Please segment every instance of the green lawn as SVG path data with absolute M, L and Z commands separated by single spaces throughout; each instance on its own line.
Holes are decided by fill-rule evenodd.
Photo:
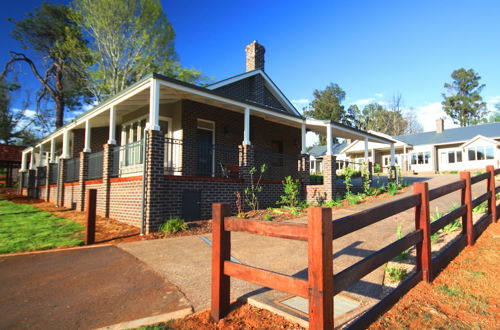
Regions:
M 0 253 L 10 253 L 23 251 L 44 250 L 58 247 L 73 246 L 82 244 L 83 226 L 72 221 L 62 218 L 53 216 L 48 212 L 42 211 L 29 204 L 17 204 L 0 198 Z

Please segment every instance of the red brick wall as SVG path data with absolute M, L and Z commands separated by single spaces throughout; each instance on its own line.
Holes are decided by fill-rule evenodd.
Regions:
M 57 187 L 55 185 L 51 185 L 49 192 L 49 202 L 56 204 L 57 192 Z
M 102 188 L 103 187 L 102 183 L 93 183 L 91 184 L 87 183 L 86 182 L 85 187 L 86 190 L 91 189 L 97 189 L 97 208 L 96 213 L 101 216 L 105 216 L 105 199 L 104 192 Z
M 78 184 L 76 183 L 71 183 L 69 184 L 65 184 L 64 191 L 64 202 L 63 206 L 68 208 L 77 207 L 78 207 L 80 189 Z

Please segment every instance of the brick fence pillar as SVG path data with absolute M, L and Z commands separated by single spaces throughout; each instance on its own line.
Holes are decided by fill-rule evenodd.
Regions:
M 80 156 L 79 154 L 80 159 L 79 178 L 79 194 L 78 192 L 79 209 L 80 211 L 84 211 L 85 207 L 85 181 L 87 180 L 88 172 L 88 161 L 89 153 L 87 152 L 80 152 Z
M 244 182 L 249 182 L 251 177 L 250 174 L 250 170 L 255 166 L 254 153 L 254 149 L 252 145 L 239 145 L 239 159 L 240 177 L 244 179 L 246 181 Z
M 19 195 L 21 195 L 22 194 L 22 190 L 25 184 L 26 178 L 25 172 L 23 172 L 19 171 L 18 176 L 18 186 L 17 190 Z
M 114 163 L 113 158 L 114 154 L 113 153 L 115 146 L 114 144 L 103 144 L 103 176 L 102 193 L 104 197 L 104 213 L 105 217 L 109 217 L 110 211 L 110 196 L 111 184 L 110 180 L 112 176 L 113 164 Z M 98 196 L 98 200 L 102 197 Z
M 336 187 L 336 157 L 332 155 L 324 155 L 323 158 L 323 188 L 327 201 L 335 199 Z
M 35 192 L 36 188 L 36 171 L 35 169 L 32 169 L 28 170 L 28 197 L 33 198 L 37 197 L 36 196 Z
M 56 207 L 62 207 L 64 204 L 64 188 L 65 190 L 64 184 L 66 176 L 66 170 L 65 165 L 67 160 L 63 158 L 59 158 L 58 170 L 58 174 L 56 192 Z
M 43 198 L 43 196 L 40 196 L 41 186 L 46 184 L 46 168 L 43 166 L 39 166 L 36 170 L 36 174 L 35 193 L 35 197 L 38 198 Z
M 165 141 L 164 134 L 160 131 L 150 130 L 152 131 L 148 131 L 146 142 L 146 154 L 145 161 L 146 171 L 145 186 L 145 218 L 144 231 L 147 234 L 158 229 L 161 224 L 165 219 L 165 215 L 162 211 L 164 198 L 163 194 L 164 182 L 164 147 Z
M 306 187 L 310 182 L 310 158 L 308 154 L 302 154 L 300 157 L 299 161 L 298 176 L 301 182 L 301 188 L 302 199 L 307 200 L 307 192 Z

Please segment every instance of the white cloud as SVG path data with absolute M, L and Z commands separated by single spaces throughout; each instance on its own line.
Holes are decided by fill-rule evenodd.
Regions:
M 373 102 L 374 100 L 375 102 L 375 98 L 369 98 L 367 99 L 361 99 L 354 102 L 354 104 L 358 105 L 359 106 L 363 106 Z
M 440 118 L 444 118 L 444 123 L 445 129 L 448 128 L 458 127 L 450 118 L 446 116 L 445 112 L 443 111 L 441 102 L 434 102 L 426 105 L 417 107 L 414 109 L 408 111 L 415 111 L 418 119 L 421 124 L 422 124 L 424 131 L 434 131 L 436 128 L 436 120 Z
M 493 112 L 497 111 L 496 110 L 495 105 L 500 103 L 500 96 L 491 96 L 493 97 L 489 97 L 486 101 L 487 103 L 487 107 L 488 111 Z
M 300 99 L 295 99 L 291 100 L 291 102 L 294 106 L 296 109 L 300 110 L 304 107 L 310 103 L 310 100 L 306 98 L 302 98 Z
M 382 93 L 375 93 L 374 96 L 378 98 L 380 98 L 384 97 L 384 94 Z

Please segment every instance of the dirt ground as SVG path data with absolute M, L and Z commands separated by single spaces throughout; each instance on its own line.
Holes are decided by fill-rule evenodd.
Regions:
M 452 261 L 431 284 L 421 282 L 411 290 L 395 305 L 376 322 L 369 329 L 419 329 L 432 328 L 439 329 L 450 328 L 454 329 L 463 328 L 500 329 L 500 283 L 497 278 L 500 273 L 500 222 L 491 225 L 479 238 L 474 246 L 464 249 L 459 256 Z
M 167 323 L 161 323 L 154 326 L 147 327 L 147 329 L 208 329 L 206 330 L 224 329 L 232 330 L 241 329 L 305 329 L 297 324 L 289 322 L 282 317 L 268 311 L 245 304 L 235 308 L 223 319 L 216 323 L 210 321 L 209 311 L 196 313 L 183 319 L 174 320 Z

